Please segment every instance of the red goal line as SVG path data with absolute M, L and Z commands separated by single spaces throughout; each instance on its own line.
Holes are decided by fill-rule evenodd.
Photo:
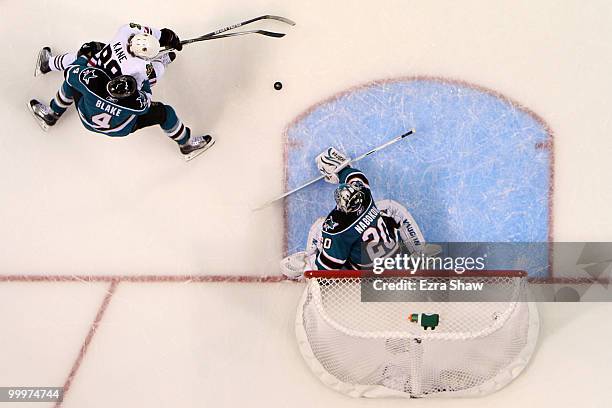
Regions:
M 527 272 L 520 270 L 467 270 L 461 273 L 450 270 L 386 270 L 379 274 L 375 273 L 371 270 L 311 270 L 304 273 L 305 278 L 327 278 L 331 279 L 354 278 L 394 278 L 398 277 L 409 278 L 432 277 L 441 278 L 458 278 L 499 277 L 520 278 L 527 277 Z

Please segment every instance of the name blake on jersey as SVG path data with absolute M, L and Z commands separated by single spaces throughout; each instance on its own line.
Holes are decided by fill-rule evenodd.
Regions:
M 98 99 L 96 102 L 96 108 L 98 108 L 112 115 L 116 116 L 120 116 L 122 111 L 121 108 L 116 107 L 104 102 L 104 101 Z
M 378 208 L 374 207 L 372 207 L 362 218 L 360 222 L 354 227 L 356 231 L 360 233 L 361 234 L 366 230 L 375 219 L 379 212 Z

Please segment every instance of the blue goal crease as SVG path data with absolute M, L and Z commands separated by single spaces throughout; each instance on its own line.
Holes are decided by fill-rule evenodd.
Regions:
M 501 97 L 465 84 L 427 79 L 419 79 L 385 83 L 378 83 L 351 91 L 318 106 L 287 130 L 287 188 L 293 188 L 319 175 L 313 159 L 327 147 L 334 146 L 355 157 L 415 127 L 416 134 L 355 164 L 370 180 L 375 199 L 393 199 L 405 205 L 415 218 L 429 242 L 547 242 L 549 235 L 549 204 L 551 151 L 539 147 L 550 141 L 546 126 L 533 115 Z M 286 199 L 288 251 L 292 252 L 304 248 L 309 228 L 315 219 L 326 214 L 334 207 L 333 186 L 320 181 Z M 527 269 L 533 277 L 547 274 L 548 252 L 538 245 L 527 257 L 515 254 L 516 259 L 505 259 L 506 268 Z

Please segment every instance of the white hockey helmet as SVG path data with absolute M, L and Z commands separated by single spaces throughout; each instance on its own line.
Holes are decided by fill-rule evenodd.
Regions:
M 157 56 L 160 50 L 160 43 L 153 35 L 144 33 L 142 34 L 137 34 L 131 37 L 128 42 L 128 49 L 130 53 L 139 58 L 145 59 L 147 60 L 152 59 Z

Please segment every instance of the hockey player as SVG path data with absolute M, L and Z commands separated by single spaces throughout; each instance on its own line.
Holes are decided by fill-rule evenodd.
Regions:
M 106 45 L 98 42 L 92 42 L 85 44 L 77 53 L 68 53 L 52 56 L 50 47 L 45 47 L 40 51 L 35 70 L 35 76 L 40 73 L 45 74 L 51 71 L 62 71 L 70 65 L 79 57 L 84 55 L 89 58 L 88 63 L 104 69 L 112 78 L 121 75 L 129 75 L 135 78 L 140 89 L 146 79 L 152 86 L 164 74 L 166 66 L 177 56 L 174 52 L 159 54 L 161 47 L 167 47 L 179 51 L 183 49 L 179 38 L 172 30 L 165 28 L 160 30 L 132 23 L 121 27 L 113 38 Z
M 319 155 L 316 160 L 319 171 L 324 175 L 325 181 L 338 185 L 334 193 L 336 208 L 325 218 L 321 217 L 314 223 L 309 233 L 307 250 L 293 254 L 281 261 L 281 272 L 289 278 L 299 278 L 307 268 L 322 270 L 347 269 L 371 269 L 375 258 L 391 257 L 403 248 L 412 254 L 426 253 L 429 257 L 440 251 L 439 247 L 426 244 L 423 235 L 410 214 L 401 204 L 391 200 L 382 200 L 377 204 L 373 199 L 367 177 L 360 171 L 350 166 L 350 159 L 344 154 L 332 147 Z
M 179 145 L 181 152 L 188 161 L 203 152 L 213 145 L 214 141 L 210 135 L 194 136 L 177 116 L 173 108 L 160 102 L 151 102 L 151 91 L 149 82 L 146 78 L 139 91 L 135 77 L 124 75 L 113 78 L 102 68 L 89 66 L 87 57 L 83 56 L 78 58 L 74 65 L 69 66 L 65 72 L 65 81 L 50 104 L 50 107 L 34 99 L 30 101 L 29 107 L 43 129 L 53 125 L 74 101 L 81 121 L 88 130 L 110 136 L 126 136 L 144 127 L 159 125 L 169 137 Z

